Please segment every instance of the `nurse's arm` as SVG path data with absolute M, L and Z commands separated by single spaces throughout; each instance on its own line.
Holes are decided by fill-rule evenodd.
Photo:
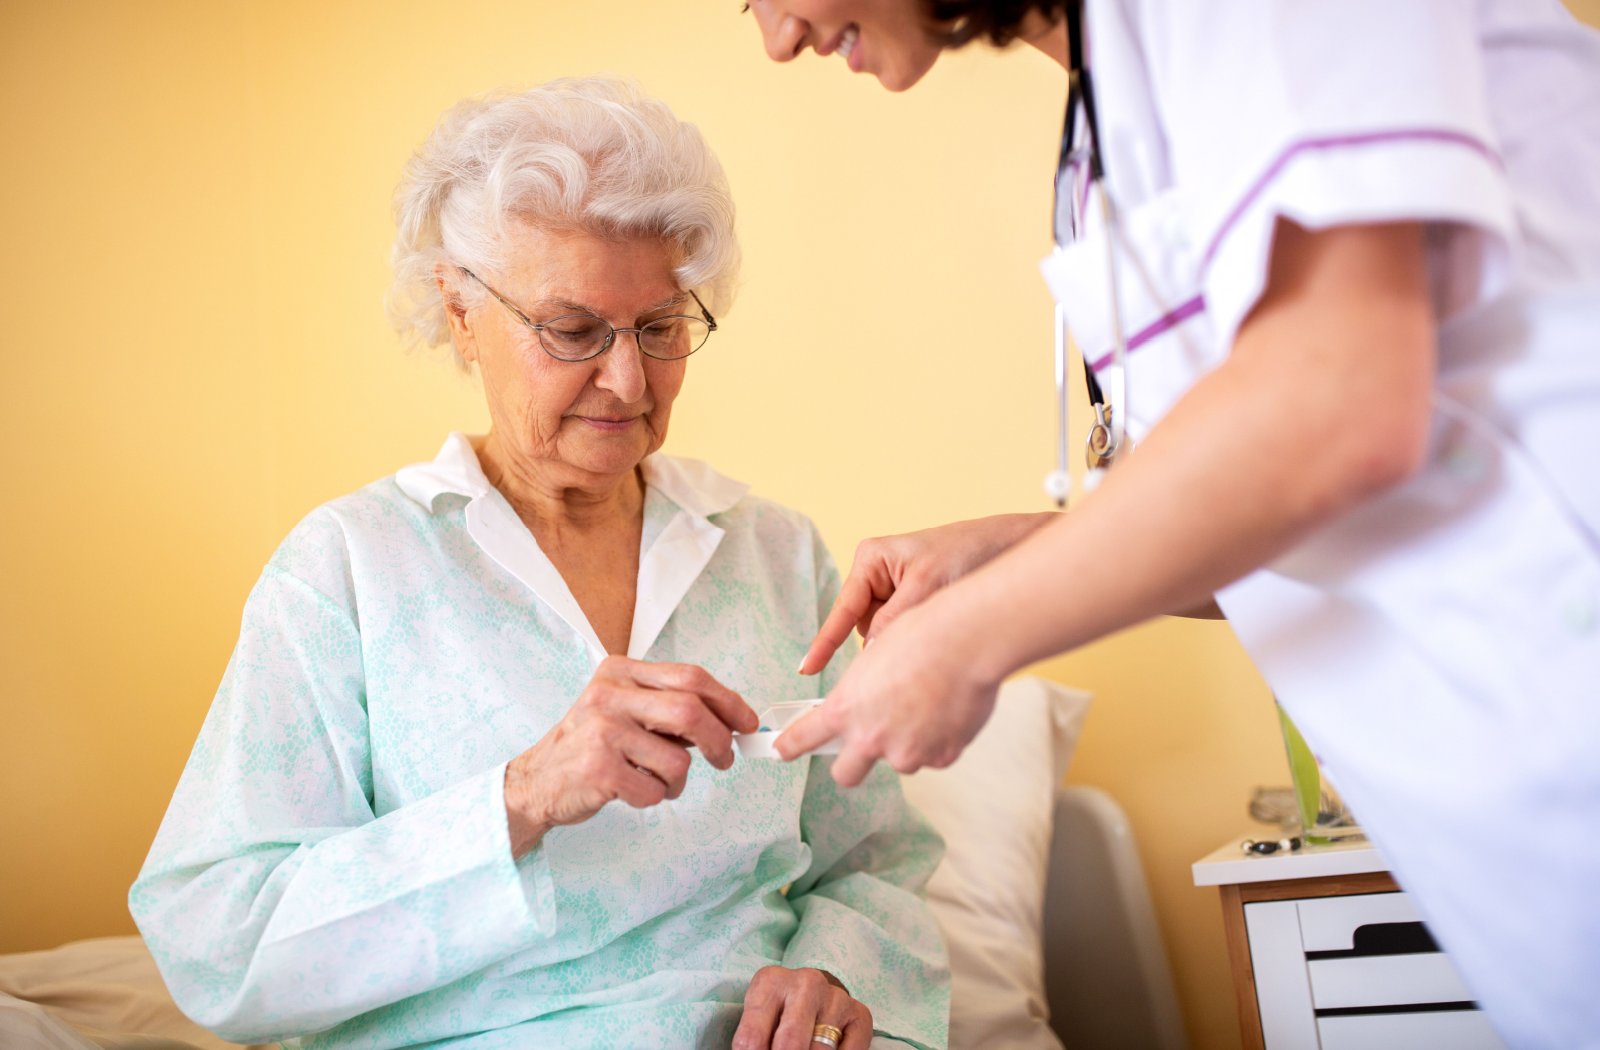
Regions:
M 1229 361 L 1193 391 L 1140 449 L 1139 458 L 1148 463 L 1151 442 L 1158 448 L 1170 443 L 1172 429 L 1216 426 L 1214 434 L 1184 440 L 1191 451 L 1217 447 L 1218 465 L 1250 464 L 1265 467 L 1256 477 L 1281 471 L 1312 492 L 1313 504 L 1353 483 L 1354 491 L 1365 491 L 1368 464 L 1383 461 L 1405 448 L 1390 443 L 1389 427 L 1405 428 L 1408 417 L 1391 415 L 1385 398 L 1415 399 L 1415 390 L 1386 385 L 1384 366 L 1405 367 L 1409 356 L 1383 353 L 1384 339 L 1406 339 L 1405 331 L 1384 332 L 1374 342 L 1356 332 L 1382 324 L 1382 311 L 1393 308 L 1391 283 L 1401 282 L 1417 308 L 1427 309 L 1417 228 L 1410 225 L 1343 227 L 1315 234 L 1283 221 L 1277 236 L 1268 288 L 1241 330 Z M 800 667 L 800 674 L 817 674 L 854 628 L 869 642 L 898 616 L 1052 523 L 1060 515 L 1042 514 L 988 517 L 898 536 L 869 539 L 859 546 L 839 600 L 819 630 Z M 1349 462 L 1281 439 L 1295 433 L 1356 423 L 1363 408 L 1377 418 L 1354 434 L 1345 425 L 1338 448 L 1349 453 Z M 1237 383 L 1261 389 L 1257 396 L 1274 400 L 1262 413 L 1229 421 L 1234 406 L 1223 404 Z M 1223 618 L 1210 592 L 1157 611 L 1194 618 Z M 1329 387 L 1294 387 L 1317 368 L 1337 365 L 1361 373 Z M 1338 348 L 1302 347 L 1308 359 L 1301 362 L 1293 349 L 1278 353 L 1260 347 L 1295 341 L 1300 325 Z M 1317 402 L 1315 409 L 1333 417 L 1327 421 L 1280 419 L 1302 397 Z M 1363 403 L 1345 408 L 1343 399 L 1366 381 L 1382 388 L 1360 394 Z M 1379 245 L 1394 239 L 1418 242 L 1398 256 Z M 1372 270 L 1354 259 L 1364 252 L 1379 256 L 1384 266 Z M 1294 388 L 1276 396 L 1265 393 L 1274 384 Z M 1261 367 L 1255 356 L 1273 356 L 1272 367 Z M 1431 326 L 1425 355 L 1431 377 Z M 1303 475 L 1295 467 L 1305 464 L 1320 468 Z M 1208 503 L 1187 503 L 1188 514 Z M 1361 442 L 1384 446 L 1368 453 Z M 1384 286 L 1375 296 L 1366 286 Z
M 1418 224 L 1348 226 L 1313 232 L 1280 220 L 1266 290 L 1239 332 L 1228 361 L 1202 379 L 1085 502 L 907 612 L 864 652 L 830 695 L 831 703 L 787 731 L 779 751 L 800 751 L 843 733 L 847 746 L 833 770 L 841 783 L 854 783 L 881 756 L 902 771 L 953 759 L 986 718 L 999 681 L 1019 668 L 1173 609 L 1199 607 L 1216 591 L 1277 557 L 1324 522 L 1412 476 L 1425 457 L 1435 363 L 1435 331 Z
M 803 675 L 819 674 L 854 630 L 868 643 L 902 614 L 1061 516 L 1058 511 L 1029 514 L 1007 514 L 963 521 L 915 532 L 864 540 L 856 549 L 851 569 L 838 598 L 811 643 L 798 671 Z M 1201 605 L 1170 611 L 1171 615 L 1199 619 L 1225 619 L 1215 600 L 1208 596 Z
M 955 620 L 997 623 L 986 675 L 999 675 L 1171 609 L 1200 605 L 1217 590 L 1269 562 L 1328 520 L 1403 481 L 1419 469 L 1426 452 L 1435 364 L 1435 328 L 1424 263 L 1421 229 L 1417 224 L 1345 226 L 1316 232 L 1279 220 L 1266 291 L 1241 328 L 1227 362 L 1200 381 L 1081 507 L 942 594 L 942 612 Z

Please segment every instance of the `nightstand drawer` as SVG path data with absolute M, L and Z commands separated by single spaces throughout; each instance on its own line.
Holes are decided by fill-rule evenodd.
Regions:
M 1316 1010 L 1437 1003 L 1470 1002 L 1473 998 L 1444 953 L 1427 953 L 1311 960 L 1306 963 L 1311 986 L 1313 1006 Z
M 1385 892 L 1302 900 L 1298 907 L 1304 949 L 1308 952 L 1340 951 L 1353 949 L 1355 933 L 1361 926 L 1418 923 L 1420 918 L 1404 892 Z
M 1460 1011 L 1321 1017 L 1317 1022 L 1321 1050 L 1506 1050 L 1483 1013 L 1475 1010 Z

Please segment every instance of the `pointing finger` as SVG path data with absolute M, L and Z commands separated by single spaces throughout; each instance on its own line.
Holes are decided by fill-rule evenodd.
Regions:
M 800 675 L 814 675 L 821 671 L 855 628 L 863 621 L 874 602 L 871 585 L 853 573 L 843 586 L 838 599 L 811 644 L 799 668 Z

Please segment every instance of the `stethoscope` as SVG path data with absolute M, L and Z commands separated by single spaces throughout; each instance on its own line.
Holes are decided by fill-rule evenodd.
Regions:
M 1126 344 L 1122 324 L 1115 246 L 1119 231 L 1116 210 L 1104 183 L 1104 168 L 1099 146 L 1098 118 L 1091 76 L 1083 61 L 1083 4 L 1079 0 L 1066 4 L 1069 51 L 1069 88 L 1057 170 L 1055 206 L 1052 211 L 1052 233 L 1058 247 L 1064 246 L 1059 224 L 1062 175 L 1073 165 L 1086 163 L 1087 179 L 1086 196 L 1096 196 L 1104 229 L 1113 346 L 1110 363 L 1103 369 L 1103 379 L 1085 359 L 1084 372 L 1093 419 L 1086 443 L 1087 470 L 1083 482 L 1084 492 L 1093 491 L 1113 463 L 1131 444 L 1126 437 L 1127 399 Z M 1059 506 L 1064 508 L 1073 486 L 1068 466 L 1069 424 L 1068 389 L 1068 326 L 1063 306 L 1055 306 L 1055 375 L 1058 403 L 1057 468 L 1045 478 L 1045 491 Z M 1088 139 L 1082 147 L 1074 144 L 1080 104 Z

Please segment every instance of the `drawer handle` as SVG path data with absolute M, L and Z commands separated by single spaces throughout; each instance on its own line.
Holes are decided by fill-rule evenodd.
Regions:
M 1345 950 L 1313 951 L 1306 953 L 1306 959 L 1313 960 L 1406 954 L 1437 953 L 1441 950 L 1423 922 L 1408 922 L 1363 924 L 1353 931 L 1353 948 Z
M 1319 1019 L 1331 1017 L 1387 1015 L 1424 1013 L 1443 1013 L 1473 1011 L 1479 1010 L 1477 1003 L 1470 1001 L 1457 1002 L 1410 1004 L 1315 1009 L 1314 1014 Z

